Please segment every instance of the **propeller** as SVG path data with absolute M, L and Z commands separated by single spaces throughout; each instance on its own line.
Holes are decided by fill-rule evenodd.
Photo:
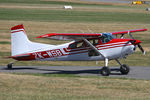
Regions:
M 144 56 L 145 54 L 146 53 L 141 45 L 140 46 L 141 41 L 139 40 L 132 39 L 128 41 L 127 41 L 123 47 L 122 50 L 124 50 L 124 46 L 125 47 L 130 43 L 134 45 L 135 46 L 134 49 L 135 50 L 137 46 L 138 46 L 138 47 L 143 54 Z M 122 51 L 121 50 L 121 52 L 122 52 Z
M 131 40 L 131 43 L 138 46 L 138 47 L 145 56 L 145 52 L 146 53 L 141 45 L 140 46 L 141 41 L 137 40 L 136 41 L 132 35 L 131 35 L 130 31 L 128 31 L 128 35 L 134 40 Z

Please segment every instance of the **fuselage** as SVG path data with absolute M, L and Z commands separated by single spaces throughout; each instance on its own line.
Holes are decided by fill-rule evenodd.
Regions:
M 32 60 L 50 61 L 89 61 L 100 60 L 104 60 L 104 57 L 100 55 L 96 55 L 92 49 L 82 41 L 74 41 L 64 44 L 52 46 L 45 48 L 44 48 L 40 50 L 33 51 L 12 57 L 13 58 L 17 60 L 27 61 Z M 133 53 L 135 49 L 135 46 L 131 43 L 127 41 L 129 41 L 132 39 L 118 39 L 114 38 L 116 39 L 111 39 L 109 42 L 105 43 L 103 43 L 94 39 L 89 40 L 99 51 L 103 55 L 110 60 L 115 59 L 117 59 L 125 57 Z

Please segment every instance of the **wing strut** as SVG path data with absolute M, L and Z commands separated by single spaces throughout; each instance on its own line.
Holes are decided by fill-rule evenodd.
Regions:
M 83 38 L 84 41 L 94 50 L 97 54 L 103 56 L 101 57 L 106 58 L 102 53 L 101 54 L 99 50 L 98 52 L 98 49 L 90 43 L 87 39 Z

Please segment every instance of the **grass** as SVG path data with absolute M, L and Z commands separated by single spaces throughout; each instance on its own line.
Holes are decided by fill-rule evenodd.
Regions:
M 110 13 L 105 12 L 101 12 L 85 11 L 78 11 L 66 10 L 51 10 L 27 9 L 6 9 L 2 8 L 4 9 L 0 9 L 0 15 L 1 13 L 0 19 L 3 20 L 16 20 L 33 21 L 40 21 L 57 22 L 93 22 L 98 23 L 103 22 L 107 22 L 111 23 L 116 22 L 121 22 L 128 23 L 126 22 L 135 23 L 148 23 L 150 22 L 146 20 L 149 20 L 150 14 L 146 13 L 136 13 L 116 12 L 108 12 Z
M 11 44 L 11 42 L 5 41 L 0 41 L 0 44 Z
M 74 5 L 72 6 L 77 5 L 81 6 L 84 5 L 97 5 L 95 4 L 88 4 L 73 2 L 64 1 L 58 0 L 57 1 L 51 0 L 1 0 L 0 3 L 10 3 L 8 4 L 13 3 L 17 3 L 21 4 L 19 3 L 28 4 L 48 4 L 61 5 Z
M 119 5 L 115 5 L 111 3 L 105 3 L 91 2 L 92 3 L 88 2 L 79 0 L 56 0 L 58 1 L 54 0 L 1 0 L 0 3 L 4 3 L 11 4 L 15 3 L 16 4 L 41 4 L 39 5 L 44 4 L 48 5 L 46 4 L 53 5 L 65 5 L 80 6 L 95 6 L 110 7 L 127 7 L 122 5 L 121 6 Z
M 62 77 L 56 76 L 46 77 L 42 76 L 24 75 L 19 74 L 21 75 L 6 74 L 0 73 L 0 79 L 1 77 L 0 84 L 0 96 L 2 100 L 4 99 L 11 100 L 13 99 L 18 100 L 28 100 L 26 99 L 35 100 L 51 100 L 53 99 L 58 100 L 62 99 L 63 100 L 78 100 L 100 100 L 98 99 L 105 100 L 145 100 L 150 99 L 149 92 L 150 94 L 150 89 L 149 91 L 150 85 L 150 81 L 148 80 L 141 80 L 121 79 L 112 78 L 92 77 L 73 77 L 75 76 L 70 77 L 66 77 L 66 76 Z
M 122 63 L 126 63 L 130 66 L 149 66 L 150 64 L 149 60 L 150 56 L 150 53 L 148 52 L 146 52 L 146 55 L 144 55 L 140 52 L 137 52 L 133 54 L 128 57 L 127 59 L 123 60 L 122 59 Z

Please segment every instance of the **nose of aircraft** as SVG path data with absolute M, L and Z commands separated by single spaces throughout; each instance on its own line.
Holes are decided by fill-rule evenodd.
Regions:
M 131 42 L 133 45 L 137 45 L 142 42 L 139 40 L 131 40 Z

